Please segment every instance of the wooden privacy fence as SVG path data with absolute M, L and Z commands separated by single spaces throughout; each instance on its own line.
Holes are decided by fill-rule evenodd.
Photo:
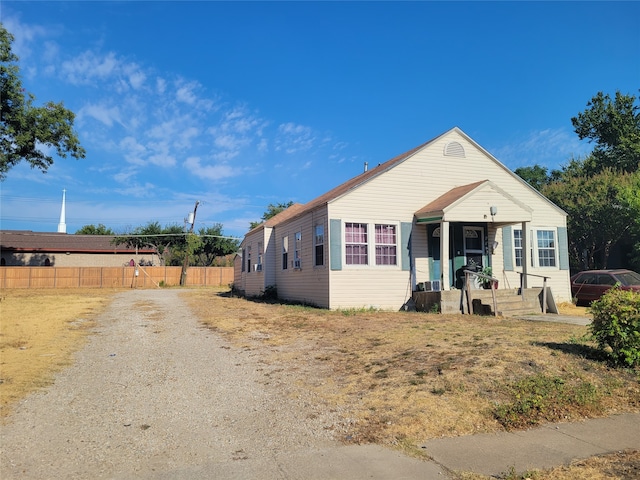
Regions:
M 168 286 L 179 285 L 181 276 L 182 268 L 177 266 L 157 267 L 128 267 L 0 267 L 0 288 L 94 288 L 119 288 L 123 287 L 138 288 L 144 288 L 155 287 L 161 284 Z M 188 267 L 185 286 L 227 286 L 234 282 L 234 267 Z

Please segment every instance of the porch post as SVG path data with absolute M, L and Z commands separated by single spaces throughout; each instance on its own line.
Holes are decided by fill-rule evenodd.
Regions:
M 441 290 L 450 290 L 450 283 L 449 256 L 449 222 L 445 221 L 440 221 L 440 250 Z
M 530 248 L 529 244 L 530 240 L 530 222 L 526 221 L 522 223 L 522 288 L 524 289 L 528 288 L 528 277 L 527 273 L 531 264 L 530 252 Z

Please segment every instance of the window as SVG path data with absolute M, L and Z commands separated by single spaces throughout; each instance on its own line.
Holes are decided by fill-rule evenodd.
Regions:
M 320 266 L 324 265 L 324 225 L 316 225 L 315 228 L 315 238 L 314 236 L 315 247 L 314 251 L 315 257 L 315 266 Z
M 242 249 L 242 256 L 241 267 L 241 271 L 244 272 L 245 270 L 245 263 L 244 259 L 246 258 L 246 249 Z
M 376 265 L 397 265 L 396 229 L 396 225 L 376 224 L 375 227 L 375 243 Z
M 282 269 L 285 270 L 288 268 L 288 236 L 284 236 L 283 238 L 282 236 Z
M 522 230 L 514 229 L 513 233 L 514 237 L 515 260 L 515 264 L 518 268 L 522 266 Z
M 263 261 L 263 244 L 262 242 L 258 242 L 258 254 L 256 267 L 256 271 L 262 271 Z
M 368 265 L 368 249 L 367 224 L 357 223 L 345 223 L 345 240 L 346 262 L 347 265 Z
M 530 243 L 530 263 L 532 267 L 556 267 L 556 253 L 555 230 L 549 229 L 531 229 L 531 239 L 537 239 Z M 523 235 L 521 229 L 513 229 L 515 261 L 516 267 L 522 267 L 523 261 Z
M 554 230 L 537 230 L 536 233 L 537 242 L 538 264 L 539 267 L 556 267 L 556 255 L 555 234 Z
M 294 257 L 294 268 L 299 269 L 301 268 L 301 232 L 296 232 L 295 234 Z
M 247 272 L 250 272 L 251 270 L 251 246 L 247 246 L 246 251 L 247 256 L 246 257 Z

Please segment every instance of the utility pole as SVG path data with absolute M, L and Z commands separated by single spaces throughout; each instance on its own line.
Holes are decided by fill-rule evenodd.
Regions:
M 180 285 L 183 286 L 186 284 L 186 280 L 188 264 L 189 260 L 189 235 L 193 233 L 197 208 L 199 204 L 199 201 L 196 201 L 193 212 L 189 216 L 190 218 L 186 221 L 191 224 L 189 232 L 186 238 L 186 242 L 185 257 L 181 274 Z

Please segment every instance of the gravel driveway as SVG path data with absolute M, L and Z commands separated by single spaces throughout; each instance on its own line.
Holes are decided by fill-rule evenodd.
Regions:
M 97 326 L 86 347 L 77 353 L 74 364 L 57 375 L 54 384 L 41 392 L 28 397 L 2 427 L 0 476 L 3 480 L 22 479 L 240 478 L 283 479 L 306 478 L 447 478 L 435 465 L 411 459 L 377 446 L 343 446 L 331 437 L 338 420 L 332 412 L 318 412 L 306 400 L 289 398 L 263 371 L 260 361 L 250 350 L 235 349 L 211 331 L 201 326 L 180 298 L 178 290 L 134 290 L 117 294 L 108 308 L 97 320 Z

